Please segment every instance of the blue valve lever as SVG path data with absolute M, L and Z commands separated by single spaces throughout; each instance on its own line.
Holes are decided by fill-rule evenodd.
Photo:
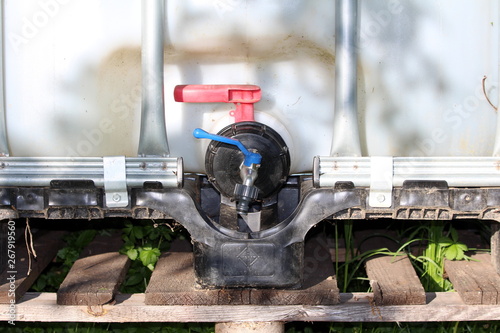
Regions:
M 193 137 L 200 139 L 208 139 L 221 142 L 228 144 L 237 146 L 241 151 L 245 157 L 243 164 L 249 168 L 252 164 L 261 164 L 262 157 L 259 153 L 255 153 L 251 152 L 238 140 L 222 136 L 209 133 L 197 127 L 193 132 Z

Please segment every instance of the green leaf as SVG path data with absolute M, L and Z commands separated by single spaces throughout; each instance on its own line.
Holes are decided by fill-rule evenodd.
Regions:
M 160 236 L 160 230 L 158 228 L 154 228 L 149 232 L 148 236 L 150 240 L 155 240 L 159 238 Z
M 148 247 L 144 247 L 140 252 L 139 257 L 144 266 L 152 265 L 156 264 L 157 261 L 161 253 L 160 253 L 159 249 L 155 248 Z
M 445 258 L 449 260 L 461 260 L 465 259 L 465 254 L 464 252 L 468 250 L 468 248 L 465 244 L 461 243 L 454 243 L 447 248 L 445 249 L 444 254 Z
M 79 248 L 83 248 L 93 240 L 97 232 L 96 230 L 83 230 L 79 235 L 75 243 L 75 247 Z
M 458 248 L 454 245 L 452 245 L 447 248 L 444 253 L 445 258 L 449 260 L 454 260 L 456 259 L 458 254 L 457 249 Z
M 171 237 L 172 232 L 169 230 L 167 230 L 167 231 L 163 233 L 163 237 L 168 241 L 171 241 L 172 239 L 172 235 Z
M 137 259 L 139 254 L 137 249 L 131 248 L 133 249 L 129 249 L 126 251 L 126 255 L 132 260 L 136 260 Z
M 135 248 L 135 245 L 133 243 L 127 242 L 120 248 L 120 254 L 124 254 L 126 255 L 128 251 Z
M 70 266 L 77 260 L 79 256 L 79 252 L 76 248 L 65 247 L 61 249 L 58 252 L 57 256 L 61 259 L 62 259 L 65 265 Z
M 170 228 L 164 225 L 163 226 L 159 226 L 158 229 L 161 233 L 161 234 L 166 240 L 170 241 L 172 238 L 172 232 Z
M 142 282 L 143 281 L 143 277 L 140 273 L 136 273 L 131 275 L 130 276 L 125 282 L 125 286 L 131 286 L 136 285 Z
M 133 236 L 137 239 L 142 239 L 144 237 L 144 233 L 142 227 L 140 226 L 134 226 L 132 230 L 132 232 Z
M 468 249 L 467 245 L 466 245 L 462 243 L 457 243 L 456 246 L 461 249 L 461 250 L 465 252 L 466 251 L 468 251 Z
M 441 247 L 446 247 L 452 245 L 454 243 L 450 238 L 446 237 L 442 236 L 444 237 L 440 237 L 438 242 Z
M 104 236 L 111 236 L 112 234 L 110 230 L 108 229 L 103 229 L 97 232 L 99 234 L 97 235 Z
M 127 235 L 131 234 L 133 228 L 133 224 L 129 221 L 128 220 L 125 224 L 125 227 L 123 229 L 124 233 L 129 234 Z
M 464 252 L 461 248 L 457 246 L 456 248 L 457 250 L 457 254 L 455 259 L 458 260 L 463 260 L 465 256 Z

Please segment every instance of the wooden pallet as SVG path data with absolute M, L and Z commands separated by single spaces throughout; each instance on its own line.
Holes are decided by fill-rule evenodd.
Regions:
M 330 259 L 329 249 L 324 246 L 327 242 L 322 242 L 318 239 L 312 239 L 306 246 L 305 251 L 307 260 L 306 261 L 303 287 L 298 290 L 252 289 L 218 289 L 206 290 L 197 288 L 195 282 L 195 275 L 193 269 L 193 256 L 191 252 L 172 252 L 163 254 L 158 263 L 145 293 L 145 302 L 149 305 L 247 305 L 251 304 L 258 305 L 297 305 L 301 304 L 314 305 L 331 305 L 339 303 L 339 291 L 333 268 L 333 264 Z
M 315 240 L 306 244 L 306 261 L 315 269 L 306 269 L 307 277 L 304 288 L 300 290 L 253 289 L 203 290 L 195 288 L 191 252 L 164 252 L 145 294 L 121 294 L 117 292 L 128 264 L 128 259 L 117 252 L 117 240 L 97 238 L 82 254 L 57 293 L 24 293 L 43 268 L 37 268 L 28 276 L 20 276 L 14 304 L 9 297 L 0 299 L 0 320 L 10 320 L 14 308 L 16 321 L 73 322 L 203 322 L 260 321 L 331 321 L 354 322 L 400 322 L 500 320 L 500 312 L 497 281 L 498 277 L 493 268 L 489 254 L 475 257 L 478 261 L 464 262 L 448 262 L 445 267 L 458 292 L 442 293 L 424 293 L 409 260 L 405 256 L 372 258 L 367 264 L 368 275 L 374 288 L 374 293 L 339 293 L 333 271 L 333 265 L 323 241 Z M 47 244 L 51 245 L 51 250 L 43 251 L 44 259 L 40 258 L 40 263 L 50 261 L 61 245 L 53 240 L 60 240 L 61 233 L 48 233 L 34 240 L 37 251 Z M 9 284 L 5 282 L 0 288 L 4 296 L 8 294 Z M 488 281 L 478 278 L 488 275 Z M 6 279 L 5 271 L 1 279 Z

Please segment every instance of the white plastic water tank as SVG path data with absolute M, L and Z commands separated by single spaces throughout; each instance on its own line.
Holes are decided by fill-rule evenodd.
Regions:
M 180 84 L 254 84 L 262 87 L 262 101 L 256 104 L 256 120 L 269 125 L 281 134 L 291 149 L 293 173 L 311 171 L 313 156 L 330 154 L 334 108 L 335 20 L 335 1 L 327 0 L 167 0 L 166 4 L 165 53 L 165 112 L 171 156 L 183 156 L 186 171 L 204 172 L 205 143 L 193 138 L 191 132 L 197 126 L 214 133 L 233 121 L 229 115 L 232 105 L 176 103 L 173 98 L 173 87 Z M 498 105 L 499 29 L 499 2 L 494 0 L 360 0 L 358 110 L 363 155 L 422 156 L 491 156 L 493 148 L 497 114 L 484 97 L 482 81 L 486 75 L 485 90 L 494 105 Z M 133 0 L 5 0 L 5 82 L 8 136 L 12 156 L 75 156 L 136 155 L 140 128 L 141 72 L 141 2 Z

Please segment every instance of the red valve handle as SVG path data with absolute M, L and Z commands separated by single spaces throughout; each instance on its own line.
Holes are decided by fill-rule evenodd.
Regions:
M 254 121 L 254 103 L 258 102 L 261 98 L 261 88 L 255 85 L 177 85 L 174 90 L 174 99 L 178 102 L 205 103 L 216 103 L 220 102 L 229 103 L 234 103 L 236 106 L 236 110 L 230 112 L 230 114 L 235 117 L 235 122 L 250 121 Z

